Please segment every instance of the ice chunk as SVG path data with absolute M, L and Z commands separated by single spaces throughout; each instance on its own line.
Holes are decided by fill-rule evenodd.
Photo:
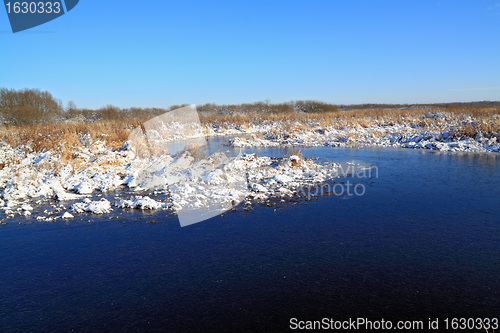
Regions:
M 286 183 L 290 182 L 294 180 L 293 178 L 284 174 L 278 174 L 273 177 L 274 180 L 279 183 Z
M 27 212 L 28 211 L 32 211 L 33 209 L 33 207 L 31 205 L 27 204 L 23 204 L 21 207 L 22 210 Z
M 74 187 L 74 189 L 77 193 L 82 194 L 91 194 L 93 190 L 92 186 L 87 181 L 83 181 Z
M 260 184 L 255 183 L 252 187 L 254 191 L 259 192 L 267 192 L 268 190 L 267 188 Z
M 124 208 L 131 208 L 144 210 L 147 209 L 159 209 L 165 207 L 166 205 L 162 203 L 150 198 L 147 196 L 143 197 L 139 196 L 137 196 L 134 201 L 130 200 L 124 200 L 117 204 L 116 205 L 117 207 Z
M 60 217 L 64 219 L 69 219 L 74 218 L 74 216 L 68 212 L 66 212 Z
M 91 201 L 91 200 L 87 198 L 82 202 L 73 204 L 71 207 L 74 212 L 76 213 L 91 212 L 95 214 L 101 214 L 110 213 L 112 210 L 110 202 L 104 198 L 98 201 Z

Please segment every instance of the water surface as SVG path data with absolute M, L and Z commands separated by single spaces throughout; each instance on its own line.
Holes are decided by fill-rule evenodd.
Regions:
M 405 149 L 381 148 L 302 148 L 305 157 L 344 161 L 361 161 L 378 167 L 378 177 L 355 180 L 366 186 L 366 195 L 356 197 L 325 195 L 311 201 L 286 202 L 274 207 L 253 206 L 253 210 L 231 212 L 185 228 L 180 227 L 176 217 L 166 212 L 143 213 L 119 210 L 107 216 L 80 215 L 71 223 L 31 223 L 21 217 L 0 229 L 0 330 L 4 332 L 31 331 L 45 332 L 64 331 L 285 331 L 291 317 L 307 320 L 319 320 L 324 317 L 342 320 L 359 317 L 396 320 L 458 317 L 497 316 L 500 309 L 500 226 L 500 156 L 496 154 L 445 153 Z M 260 155 L 282 156 L 287 149 L 252 149 Z

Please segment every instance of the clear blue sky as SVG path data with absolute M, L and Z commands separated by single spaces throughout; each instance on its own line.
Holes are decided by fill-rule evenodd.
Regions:
M 179 1 L 82 0 L 71 12 L 49 23 L 20 33 L 12 34 L 5 9 L 0 8 L 0 87 L 20 89 L 26 87 L 47 90 L 65 103 L 72 99 L 80 107 L 96 108 L 108 104 L 120 106 L 165 107 L 175 104 L 232 103 L 251 102 L 268 99 L 274 102 L 304 99 L 312 99 L 341 104 L 364 103 L 416 103 L 483 100 L 500 100 L 500 1 L 476 0 L 427 1 L 423 0 L 335 1 L 296 0 L 278 1 Z

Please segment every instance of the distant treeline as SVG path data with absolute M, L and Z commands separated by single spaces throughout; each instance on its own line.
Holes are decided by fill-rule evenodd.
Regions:
M 338 105 L 339 110 L 343 111 L 346 110 L 366 110 L 389 109 L 412 109 L 435 108 L 452 108 L 463 107 L 461 108 L 470 107 L 500 107 L 500 101 L 478 101 L 476 102 L 461 102 L 439 103 L 417 104 L 372 104 L 374 103 L 364 104 Z
M 171 110 L 179 108 L 186 105 L 173 105 L 169 109 L 157 108 L 120 108 L 110 105 L 97 109 L 88 109 L 78 108 L 71 100 L 65 108 L 61 101 L 53 97 L 49 92 L 36 89 L 15 90 L 2 88 L 0 92 L 0 125 L 20 125 L 43 124 L 58 122 L 93 122 L 107 120 L 139 120 L 151 118 Z M 282 103 L 259 102 L 234 105 L 219 105 L 211 103 L 197 106 L 198 113 L 202 116 L 226 116 L 256 114 L 305 113 L 327 113 L 352 110 L 385 109 L 443 108 L 470 107 L 500 107 L 500 102 L 441 103 L 437 104 L 370 104 L 348 105 L 337 105 L 316 101 L 305 100 L 307 101 L 293 101 Z

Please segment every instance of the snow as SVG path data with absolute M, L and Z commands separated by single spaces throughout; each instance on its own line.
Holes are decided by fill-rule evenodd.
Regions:
M 137 158 L 130 151 L 105 151 L 100 143 L 95 148 L 85 147 L 78 152 L 87 163 L 77 166 L 70 163 L 54 172 L 59 162 L 59 157 L 52 153 L 25 153 L 25 157 L 18 151 L 5 145 L 0 146 L 0 158 L 17 156 L 16 163 L 7 164 L 0 172 L 0 210 L 10 217 L 31 214 L 35 200 L 40 204 L 39 198 L 52 198 L 59 201 L 59 206 L 53 205 L 54 211 L 45 210 L 46 216 L 37 216 L 36 220 L 53 221 L 59 218 L 68 219 L 75 214 L 85 213 L 104 214 L 112 212 L 113 208 L 149 210 L 165 209 L 179 212 L 188 209 L 212 207 L 216 209 L 226 210 L 248 198 L 261 199 L 276 196 L 290 195 L 297 186 L 303 181 L 311 182 L 324 180 L 330 171 L 328 167 L 301 160 L 298 156 L 282 159 L 275 159 L 248 154 L 232 158 L 220 153 L 216 153 L 206 158 L 196 159 L 187 152 L 173 156 L 168 155 L 152 158 Z M 99 200 L 90 198 L 115 189 L 127 187 L 138 193 L 131 199 L 119 197 L 113 202 L 103 198 Z M 162 200 L 156 200 L 142 193 L 153 190 Z M 321 177 L 311 178 L 310 174 L 321 174 Z M 50 215 L 61 211 L 59 217 Z M 71 212 L 61 212 L 67 209 Z
M 25 211 L 32 211 L 33 209 L 33 207 L 31 205 L 27 204 L 23 204 L 21 207 L 22 210 Z
M 75 203 L 70 207 L 75 213 L 79 213 L 90 212 L 94 214 L 104 214 L 112 212 L 111 204 L 108 200 L 103 198 L 98 201 L 93 201 L 87 198 L 82 202 Z
M 162 208 L 167 207 L 167 205 L 150 198 L 147 196 L 141 197 L 143 196 L 138 196 L 133 200 L 123 200 L 116 204 L 116 207 L 121 208 L 131 208 L 144 210 L 149 209 L 153 210 L 154 209 L 158 209 Z
M 77 193 L 82 194 L 91 194 L 93 191 L 93 189 L 89 182 L 85 181 L 82 181 L 82 182 L 74 186 L 72 189 L 73 190 Z
M 61 217 L 61 218 L 66 219 L 70 219 L 74 218 L 74 216 L 68 212 L 65 212 Z
M 273 177 L 273 181 L 274 180 L 279 183 L 286 183 L 290 182 L 294 180 L 295 179 L 291 177 L 284 174 L 278 174 Z
M 455 118 L 443 112 L 437 112 L 411 118 L 405 118 L 396 122 L 385 122 L 373 121 L 365 127 L 359 125 L 347 126 L 322 126 L 313 120 L 304 124 L 298 124 L 287 121 L 275 121 L 270 129 L 265 122 L 261 123 L 259 128 L 253 130 L 251 136 L 237 137 L 230 140 L 231 146 L 241 148 L 260 147 L 305 146 L 309 147 L 320 146 L 342 147 L 357 146 L 380 146 L 438 150 L 445 151 L 496 152 L 500 152 L 500 146 L 498 142 L 499 132 L 491 137 L 485 137 L 479 134 L 474 138 L 451 135 L 458 127 L 477 123 L 471 117 Z M 437 119 L 441 121 L 434 124 L 428 124 L 424 127 L 414 124 L 426 119 Z M 491 122 L 499 123 L 500 116 L 494 115 Z
M 267 188 L 260 184 L 254 184 L 253 187 L 254 190 L 258 192 L 267 192 L 268 190 Z

